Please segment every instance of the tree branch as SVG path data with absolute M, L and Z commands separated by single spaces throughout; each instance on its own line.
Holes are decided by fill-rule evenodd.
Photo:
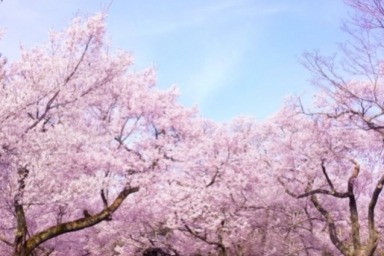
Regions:
M 206 243 L 210 245 L 215 245 L 219 247 L 224 254 L 225 254 L 226 250 L 225 246 L 221 243 L 219 242 L 209 241 L 207 238 L 200 235 L 193 231 L 188 225 L 184 224 L 185 227 L 190 234 Z
M 29 170 L 25 167 L 20 167 L 18 170 L 18 175 L 19 175 L 17 192 L 14 199 L 14 206 L 17 225 L 15 232 L 14 245 L 14 255 L 18 255 L 25 252 L 24 245 L 26 241 L 26 237 L 28 232 L 25 214 L 23 206 L 22 201 L 24 195 L 25 183 L 29 173 Z
M 53 238 L 61 235 L 65 233 L 72 232 L 93 226 L 109 218 L 111 214 L 117 210 L 128 195 L 139 191 L 139 187 L 125 187 L 110 206 L 104 209 L 100 212 L 94 215 L 93 215 L 57 225 L 49 228 L 41 232 L 34 235 L 29 239 L 27 241 L 25 247 L 26 248 L 25 253 L 19 256 L 28 256 L 31 252 L 31 251 L 44 242 Z
M 360 166 L 356 161 L 352 160 L 351 160 L 355 165 L 354 170 L 351 176 L 348 181 L 349 204 L 350 212 L 350 216 L 352 232 L 352 236 L 354 251 L 356 253 L 360 251 L 361 247 L 359 229 L 359 220 L 357 206 L 356 200 L 354 195 L 353 188 L 355 181 L 358 175 L 360 170 Z
M 377 247 L 378 243 L 378 234 L 375 228 L 374 212 L 377 201 L 380 194 L 382 190 L 384 182 L 384 174 L 380 179 L 373 193 L 371 200 L 369 204 L 368 213 L 368 222 L 369 236 L 369 240 L 366 247 L 365 254 L 365 255 L 369 256 L 373 255 Z
M 355 160 L 351 159 L 349 160 L 355 165 L 352 173 L 348 181 L 348 191 L 343 193 L 337 192 L 334 187 L 326 171 L 323 159 L 321 165 L 324 176 L 325 175 L 327 182 L 331 189 L 331 191 L 323 189 L 317 189 L 311 190 L 310 182 L 305 193 L 298 195 L 290 191 L 280 178 L 278 178 L 279 183 L 282 184 L 285 189 L 286 193 L 298 199 L 310 196 L 312 202 L 317 209 L 325 218 L 328 224 L 331 239 L 333 244 L 345 255 L 347 250 L 337 237 L 336 230 L 333 220 L 328 211 L 327 211 L 321 206 L 316 197 L 316 194 L 320 194 L 331 195 L 340 198 L 349 198 L 349 205 L 351 225 L 351 229 L 354 252 L 356 253 L 360 252 L 361 248 L 359 219 L 356 200 L 353 189 L 355 181 L 360 171 L 360 165 Z M 384 181 L 384 174 L 381 182 L 377 187 L 371 201 L 372 207 L 370 210 L 371 218 L 369 218 L 370 225 L 372 226 L 372 232 L 370 226 L 370 237 L 372 237 L 372 243 L 377 245 L 377 235 L 375 235 L 376 231 L 374 230 L 373 211 Z M 375 195 L 376 195 L 376 199 L 374 200 Z
M 4 243 L 9 246 L 13 246 L 13 244 L 12 243 L 8 241 L 4 238 L 1 236 L 0 237 L 0 241 Z
M 50 109 L 52 109 L 52 104 L 58 95 L 60 91 L 59 89 L 52 97 L 48 102 L 46 105 L 44 113 L 39 117 L 36 117 L 37 119 L 33 124 L 26 129 L 25 133 L 26 133 L 30 130 L 37 126 L 46 116 Z
M 210 182 L 206 185 L 206 189 L 207 188 L 214 184 L 215 181 L 219 171 L 219 170 L 216 166 L 216 171 L 213 177 Z
M 329 231 L 330 238 L 332 242 L 341 253 L 346 256 L 349 255 L 348 250 L 345 246 L 340 240 L 337 235 L 336 228 L 335 224 L 332 217 L 327 210 L 322 207 L 318 201 L 316 195 L 311 195 L 311 201 L 316 208 L 322 215 L 325 219 L 327 223 Z
M 100 192 L 103 203 L 104 208 L 107 208 L 108 206 L 108 202 L 104 192 L 104 189 L 101 189 L 101 192 Z
M 330 179 L 326 171 L 326 169 L 324 165 L 325 159 L 323 159 L 321 165 L 323 173 L 324 174 L 331 189 L 331 192 L 334 193 L 336 192 L 334 188 L 333 184 Z
M 342 198 L 347 198 L 349 197 L 349 193 L 347 192 L 342 193 L 335 191 L 333 192 L 328 190 L 322 189 L 316 189 L 308 191 L 302 194 L 297 195 L 289 190 L 286 185 L 282 182 L 280 178 L 278 178 L 278 182 L 284 187 L 286 193 L 293 197 L 294 197 L 298 199 L 303 198 L 317 194 L 322 194 L 331 195 L 335 197 Z

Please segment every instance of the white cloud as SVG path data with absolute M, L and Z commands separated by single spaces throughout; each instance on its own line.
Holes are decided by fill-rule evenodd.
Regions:
M 198 105 L 204 104 L 204 101 L 208 99 L 211 94 L 213 94 L 230 83 L 231 79 L 238 70 L 237 69 L 244 54 L 244 49 L 235 49 L 230 52 L 229 53 L 225 47 L 213 54 L 205 57 L 202 61 L 201 68 L 195 71 L 186 81 L 185 88 L 190 101 Z
M 257 23 L 260 17 L 273 16 L 288 10 L 283 6 L 266 6 L 252 5 L 250 1 L 228 1 L 221 5 L 217 5 L 216 8 L 211 7 L 209 10 L 216 13 L 223 12 L 221 15 L 226 19 L 226 15 L 237 15 L 238 17 L 224 24 L 229 26 L 221 29 L 221 31 L 213 31 L 212 37 L 206 38 L 206 42 L 202 47 L 206 47 L 201 64 L 197 69 L 192 70 L 193 74 L 186 79 L 183 85 L 185 93 L 182 97 L 188 97 L 188 102 L 202 106 L 213 95 L 217 93 L 222 89 L 228 86 L 232 86 L 236 84 L 235 77 L 238 77 L 244 62 L 250 56 L 246 56 L 257 47 L 258 36 L 262 36 L 263 27 Z M 251 24 L 244 24 L 243 21 L 244 16 L 250 16 Z M 226 35 L 219 35 L 224 31 Z

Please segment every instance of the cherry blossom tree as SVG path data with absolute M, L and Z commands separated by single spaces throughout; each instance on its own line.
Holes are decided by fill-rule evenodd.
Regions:
M 135 231 L 126 232 L 126 228 L 121 229 L 121 240 L 125 244 L 118 248 L 127 253 L 133 247 L 140 252 L 156 248 L 172 255 L 289 255 L 318 253 L 328 247 L 315 235 L 316 231 L 311 222 L 315 222 L 316 218 L 305 203 L 298 203 L 285 193 L 283 187 L 276 183 L 273 173 L 269 171 L 268 154 L 266 154 L 266 145 L 270 140 L 269 126 L 257 123 L 252 119 L 243 117 L 224 124 L 218 124 L 208 121 L 203 122 L 204 132 L 193 158 L 188 161 L 189 171 L 185 172 L 185 168 L 178 170 L 178 175 L 165 176 L 157 190 L 150 190 L 152 200 L 140 200 L 139 215 L 134 214 Z M 155 204 L 156 208 L 148 207 Z M 297 232 L 302 229 L 307 232 Z
M 0 78 L 2 106 L 0 110 L 0 251 L 2 255 L 26 256 L 31 255 L 161 255 L 165 256 L 328 255 L 379 255 L 383 253 L 384 207 L 379 198 L 384 183 L 383 168 L 384 132 L 383 47 L 384 9 L 380 0 L 346 0 L 355 11 L 343 29 L 352 36 L 352 41 L 341 47 L 342 56 L 324 57 L 317 52 L 305 54 L 305 65 L 314 75 L 314 83 L 318 88 L 312 106 L 306 107 L 295 97 L 290 97 L 279 111 L 262 122 L 246 117 L 238 117 L 227 123 L 217 123 L 200 117 L 196 109 L 187 109 L 177 103 L 178 92 L 176 87 L 161 91 L 155 87 L 156 75 L 153 68 L 132 72 L 133 58 L 129 53 L 111 48 L 105 38 L 105 14 L 101 13 L 85 19 L 75 18 L 65 30 L 50 32 L 48 42 L 41 46 L 21 50 L 20 60 L 10 63 L 0 56 Z
M 325 57 L 317 52 L 305 54 L 305 65 L 314 75 L 313 83 L 318 87 L 319 91 L 315 96 L 314 105 L 310 108 L 304 108 L 299 100 L 294 99 L 273 118 L 274 136 L 270 145 L 270 153 L 277 155 L 270 160 L 271 168 L 278 173 L 278 180 L 290 196 L 313 205 L 311 214 L 325 224 L 328 240 L 335 248 L 328 253 L 347 255 L 381 255 L 383 248 L 380 243 L 382 234 L 382 207 L 379 198 L 384 183 L 383 168 L 383 115 L 384 111 L 383 100 L 383 32 L 384 10 L 382 1 L 374 0 L 361 1 L 347 0 L 346 2 L 353 10 L 350 20 L 345 23 L 343 29 L 350 34 L 352 39 L 341 47 L 341 56 Z M 287 153 L 280 153 L 284 148 Z
M 188 156 L 187 150 L 198 135 L 196 111 L 183 108 L 176 101 L 178 93 L 176 88 L 162 91 L 155 88 L 155 71 L 151 68 L 138 72 L 128 71 L 133 62 L 131 54 L 121 51 L 112 52 L 104 38 L 105 30 L 105 14 L 98 14 L 85 20 L 76 17 L 64 31 L 50 31 L 49 41 L 42 46 L 29 49 L 21 48 L 21 57 L 19 61 L 7 64 L 1 59 L 0 75 L 2 107 L 0 111 L 0 153 L 1 173 L 0 184 L 1 194 L 0 249 L 2 255 L 36 255 L 93 253 L 99 246 L 92 249 L 81 248 L 98 224 L 100 233 L 108 228 L 108 222 L 113 223 L 116 211 L 125 203 L 126 198 L 156 184 L 156 177 L 171 171 L 174 163 Z M 79 235 L 64 235 L 76 231 Z

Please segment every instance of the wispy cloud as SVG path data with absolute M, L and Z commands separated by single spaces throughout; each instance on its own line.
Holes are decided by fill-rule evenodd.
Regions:
M 196 69 L 190 70 L 192 73 L 185 81 L 184 87 L 189 103 L 196 104 L 202 106 L 214 95 L 224 88 L 235 84 L 234 77 L 238 77 L 242 71 L 243 63 L 249 57 L 248 54 L 253 51 L 253 48 L 258 47 L 258 37 L 262 36 L 262 32 L 263 26 L 258 24 L 259 19 L 268 16 L 273 16 L 283 12 L 288 11 L 286 7 L 281 5 L 271 6 L 267 6 L 255 5 L 253 1 L 227 1 L 222 4 L 207 7 L 206 13 L 201 12 L 203 23 L 200 25 L 209 26 L 215 21 L 210 20 L 209 14 L 215 14 L 217 19 L 221 19 L 221 22 L 216 23 L 211 30 L 212 34 L 208 34 L 201 47 L 205 48 L 200 64 Z M 248 18 L 248 23 L 244 22 L 245 18 Z
M 145 19 L 141 16 L 136 17 L 132 16 L 131 18 L 138 21 L 130 32 L 132 36 L 147 36 L 163 34 L 172 32 L 192 26 L 198 26 L 206 23 L 215 18 L 222 16 L 229 16 L 238 15 L 244 18 L 247 16 L 259 17 L 273 15 L 282 11 L 286 7 L 281 5 L 267 6 L 263 6 L 260 4 L 255 4 L 255 1 L 245 0 L 230 0 L 226 1 L 215 1 L 205 2 L 195 1 L 183 1 L 178 3 L 174 1 L 170 1 L 166 9 L 157 8 L 156 5 L 150 6 L 146 6 L 146 13 L 142 15 L 152 17 L 149 19 Z
M 215 57 L 211 56 L 206 58 L 203 62 L 201 68 L 194 73 L 187 81 L 186 88 L 187 94 L 192 102 L 199 105 L 203 104 L 206 99 L 212 94 L 216 92 L 221 88 L 228 85 L 229 79 L 236 71 L 236 67 L 239 63 L 242 57 L 243 53 L 239 51 L 235 50 L 229 53 L 223 51 L 221 56 L 217 56 Z
M 138 64 L 133 68 L 138 69 L 155 63 L 158 68 L 159 86 L 163 88 L 175 83 L 181 87 L 181 102 L 186 105 L 197 104 L 202 108 L 217 105 L 216 101 L 241 98 L 242 102 L 232 107 L 234 114 L 240 106 L 252 103 L 245 101 L 246 96 L 255 93 L 259 86 L 264 99 L 276 98 L 276 92 L 281 90 L 281 86 L 295 86 L 300 72 L 291 68 L 298 60 L 293 57 L 301 53 L 302 49 L 316 48 L 325 44 L 323 40 L 339 36 L 337 20 L 344 7 L 337 1 L 308 1 L 254 0 L 182 0 L 143 1 L 127 0 L 116 1 L 110 7 L 107 22 L 108 33 L 113 43 L 112 47 L 118 47 L 129 51 L 133 51 Z M 50 28 L 59 29 L 65 27 L 74 15 L 92 14 L 97 11 L 103 10 L 102 6 L 111 0 L 60 1 L 56 0 L 49 1 L 39 0 L 31 1 L 13 0 L 0 3 L 1 28 L 8 28 L 0 44 L 0 52 L 11 60 L 18 57 L 18 43 L 30 46 L 43 42 L 47 37 L 47 33 Z M 328 33 L 332 27 L 336 31 L 332 34 Z M 333 23 L 323 22 L 331 19 Z M 280 75 L 274 76 L 277 71 Z

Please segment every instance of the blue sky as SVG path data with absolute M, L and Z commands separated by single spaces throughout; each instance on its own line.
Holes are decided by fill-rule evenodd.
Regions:
M 218 121 L 227 121 L 239 115 L 251 115 L 261 120 L 277 111 L 286 94 L 300 94 L 305 91 L 311 91 L 309 84 L 309 72 L 298 62 L 304 50 L 320 49 L 323 54 L 331 54 L 337 51 L 337 43 L 345 41 L 347 37 L 340 29 L 341 19 L 346 18 L 348 9 L 341 0 L 186 0 L 114 0 L 108 8 L 110 1 L 83 0 L 52 1 L 34 0 L 4 0 L 0 5 L 0 26 L 7 30 L 0 44 L 0 52 L 11 60 L 17 59 L 19 45 L 33 46 L 46 40 L 48 30 L 64 28 L 75 15 L 90 15 L 98 11 L 108 9 L 107 30 L 113 46 L 135 53 L 135 70 L 154 65 L 158 73 L 158 87 L 166 88 L 174 84 L 178 85 L 181 93 L 180 102 L 186 106 L 198 105 L 203 116 Z

